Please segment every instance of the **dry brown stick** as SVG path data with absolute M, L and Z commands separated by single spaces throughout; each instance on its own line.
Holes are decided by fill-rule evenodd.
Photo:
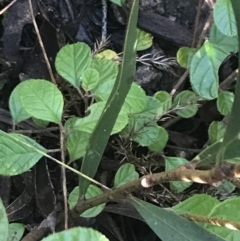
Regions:
M 211 24 L 213 20 L 213 12 L 211 12 L 205 24 L 201 34 L 197 45 L 197 49 L 199 49 L 204 41 L 207 31 Z
M 14 0 L 11 2 L 4 8 L 0 11 L 0 15 L 4 14 L 3 13 L 9 9 L 9 7 L 10 7 L 18 0 Z
M 238 73 L 238 69 L 234 71 L 220 84 L 220 89 L 225 90 L 229 87 L 232 82 L 233 84 L 234 79 L 237 77 Z
M 39 41 L 40 46 L 44 57 L 44 59 L 46 63 L 48 70 L 50 76 L 52 81 L 55 85 L 57 85 L 56 80 L 53 73 L 48 57 L 46 53 L 44 45 L 38 28 L 35 18 L 32 5 L 32 0 L 28 0 L 29 4 L 29 7 L 31 16 L 35 31 L 36 31 L 37 37 Z
M 204 2 L 204 0 L 199 0 L 198 6 L 197 9 L 197 14 L 195 20 L 193 37 L 192 46 L 193 48 L 195 45 L 195 44 L 197 36 L 196 37 L 198 28 L 200 16 L 202 6 Z
M 186 70 L 177 83 L 173 88 L 171 92 L 170 93 L 171 96 L 174 96 L 175 95 L 177 90 L 185 81 L 189 74 L 189 70 Z
M 174 118 L 172 118 L 166 121 L 166 122 L 162 124 L 162 127 L 166 129 L 168 128 L 183 118 L 181 116 L 177 116 Z
M 25 237 L 23 237 L 21 241 L 33 241 L 40 240 L 45 237 L 46 237 L 47 233 L 48 234 L 50 230 L 49 228 L 44 228 L 38 229 L 38 227 L 34 227 Z
M 29 2 L 29 7 L 32 19 L 32 20 L 38 39 L 44 58 L 48 69 L 51 80 L 53 84 L 57 85 L 56 80 L 53 73 L 47 54 L 41 37 L 36 21 L 34 15 L 32 5 L 32 0 L 28 0 Z M 63 188 L 64 202 L 65 222 L 65 228 L 67 231 L 68 227 L 68 209 L 67 196 L 66 177 L 65 167 L 62 164 L 62 176 L 63 182 L 62 184 Z M 60 138 L 61 156 L 61 160 L 65 165 L 65 148 L 66 150 L 64 137 L 65 136 L 64 132 L 64 128 L 62 124 L 62 123 L 59 124 L 60 134 Z
M 86 112 L 88 108 L 88 99 L 87 99 L 85 94 L 83 94 L 82 89 L 81 91 L 80 87 L 78 87 L 76 88 L 78 92 L 84 103 L 85 109 Z
M 203 41 L 205 38 L 207 30 L 212 22 L 213 15 L 212 12 L 209 16 L 208 20 L 206 22 L 201 34 L 197 45 L 197 49 L 199 49 L 201 46 L 203 42 Z M 170 94 L 173 96 L 175 95 L 178 88 L 185 82 L 187 77 L 188 77 L 189 73 L 189 72 L 190 71 L 186 70 L 182 77 L 181 77 L 177 83 L 173 88 Z
M 148 188 L 158 184 L 173 181 L 180 181 L 201 183 L 213 185 L 217 184 L 224 179 L 236 178 L 240 177 L 240 165 L 237 165 L 225 162 L 220 166 L 216 166 L 209 170 L 199 170 L 189 169 L 189 166 L 182 166 L 172 170 L 165 172 L 152 174 L 143 176 L 139 179 L 132 181 L 116 189 L 108 191 L 96 197 L 83 201 L 82 200 L 78 202 L 73 211 L 78 214 L 80 214 L 86 210 L 93 207 L 109 201 L 121 202 L 128 197 L 128 195 L 139 190 L 144 188 Z
M 66 174 L 66 170 L 64 166 L 62 164 L 61 168 L 62 172 L 62 186 L 63 190 L 64 204 L 64 212 L 65 220 L 64 225 L 66 231 L 68 228 L 68 218 L 69 220 L 68 213 L 68 208 L 67 191 L 67 185 Z M 66 153 L 66 144 L 65 131 L 63 126 L 61 122 L 59 125 L 60 129 L 60 138 L 61 160 L 65 165 L 66 161 L 65 159 Z
M 201 12 L 201 8 L 203 4 L 204 0 L 200 0 L 197 8 L 197 14 L 195 20 L 194 32 L 193 34 L 192 49 L 195 46 L 197 31 L 199 23 L 200 14 Z M 184 82 L 188 76 L 189 74 L 189 70 L 186 70 L 175 86 L 173 88 L 170 94 L 173 96 L 176 92 L 176 91 Z
M 166 147 L 173 149 L 179 150 L 187 152 L 199 153 L 204 150 L 202 149 L 198 149 L 188 148 L 176 146 L 167 144 Z
M 222 226 L 232 230 L 240 230 L 240 224 L 239 222 L 229 221 L 231 220 L 226 220 L 218 218 L 204 216 L 198 215 L 184 214 L 180 214 L 180 216 L 181 216 L 188 219 L 188 220 L 196 222 L 210 223 L 210 224 L 218 226 Z
M 59 130 L 59 127 L 50 127 L 48 128 L 41 129 L 35 130 L 30 129 L 32 130 L 16 130 L 14 131 L 15 133 L 28 134 L 41 133 L 39 134 L 47 132 L 55 131 Z

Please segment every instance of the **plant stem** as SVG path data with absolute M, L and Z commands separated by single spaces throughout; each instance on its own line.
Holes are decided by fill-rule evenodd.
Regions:
M 90 199 L 84 201 L 80 200 L 72 211 L 80 215 L 82 213 L 86 210 L 93 207 L 110 201 L 119 202 L 126 200 L 131 193 L 140 190 L 144 188 L 149 188 L 160 183 L 163 183 L 173 181 L 180 181 L 200 183 L 205 184 L 216 185 L 224 179 L 232 180 L 240 177 L 240 165 L 232 164 L 225 161 L 220 167 L 216 166 L 209 170 L 196 170 L 192 169 L 195 165 L 191 167 L 189 164 L 181 166 L 169 171 L 165 172 L 146 175 L 136 180 L 130 182 L 118 188 L 113 190 L 107 191 L 100 195 Z

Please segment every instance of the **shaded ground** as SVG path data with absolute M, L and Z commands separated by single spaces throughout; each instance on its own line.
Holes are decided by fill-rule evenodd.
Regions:
M 9 131 L 13 128 L 8 110 L 8 98 L 14 87 L 23 80 L 30 78 L 50 79 L 48 71 L 33 27 L 29 9 L 28 0 L 18 0 L 8 11 L 1 24 L 0 33 L 2 38 L 1 45 L 0 82 L 2 86 L 0 97 L 0 128 L 4 131 Z M 164 169 L 163 153 L 167 156 L 183 156 L 190 160 L 201 150 L 208 139 L 207 129 L 210 122 L 221 119 L 214 101 L 204 104 L 197 115 L 189 119 L 181 119 L 173 117 L 162 123 L 167 129 L 169 133 L 169 143 L 162 154 L 150 155 L 146 150 L 134 144 L 122 143 L 118 136 L 111 137 L 112 142 L 108 146 L 96 178 L 100 180 L 105 179 L 107 184 L 111 184 L 116 170 L 123 164 L 122 160 L 133 162 L 140 173 L 145 174 L 150 170 L 160 171 Z M 0 196 L 5 204 L 10 222 L 19 221 L 29 226 L 27 233 L 35 226 L 38 225 L 53 212 L 60 212 L 63 208 L 63 197 L 61 183 L 61 172 L 60 167 L 50 161 L 43 158 L 31 171 L 17 177 L 0 177 Z M 96 41 L 101 39 L 102 31 L 102 5 L 100 0 L 86 0 L 74 1 L 68 6 L 64 0 L 55 0 L 43 1 L 34 0 L 33 5 L 33 12 L 36 18 L 47 54 L 54 70 L 54 59 L 59 49 L 67 43 L 72 43 L 78 41 L 84 41 L 93 48 Z M 154 44 L 152 48 L 138 55 L 159 51 L 169 57 L 175 57 L 179 46 L 192 46 L 194 39 L 198 39 L 209 13 L 207 6 L 202 7 L 200 19 L 195 25 L 195 19 L 197 15 L 198 1 L 142 0 L 140 9 L 138 26 L 154 35 Z M 135 211 L 115 204 L 109 204 L 104 212 L 96 218 L 87 220 L 77 219 L 71 220 L 73 225 L 84 225 L 93 227 L 101 231 L 111 240 L 159 240 L 143 221 L 139 221 Z M 139 64 L 137 71 L 137 81 L 146 91 L 150 96 L 160 89 L 170 92 L 178 81 L 184 70 L 175 66 L 170 70 L 156 68 L 153 64 L 149 67 Z M 116 8 L 108 2 L 107 32 L 110 37 L 109 47 L 118 52 L 122 50 L 127 9 Z M 211 188 L 194 185 L 183 194 L 176 195 L 170 192 L 166 184 L 137 195 L 150 201 L 156 202 L 163 207 L 168 207 L 197 192 L 212 192 Z M 58 131 L 41 132 L 43 133 L 27 134 L 39 141 L 47 149 L 58 149 Z M 67 184 L 69 193 L 78 184 L 78 180 L 75 174 L 67 172 Z M 17 125 L 16 130 L 37 130 L 37 128 L 32 121 L 26 121 Z M 63 225 L 58 216 L 56 230 L 63 230 Z M 190 88 L 187 80 L 177 91 Z M 223 69 L 220 76 L 223 80 L 229 73 Z M 61 90 L 67 93 L 69 87 L 61 84 Z M 42 229 L 42 238 L 50 229 Z M 60 158 L 60 154 L 57 152 L 52 154 L 55 158 Z M 234 68 L 234 64 L 228 64 L 228 71 Z M 26 240 L 41 240 L 41 235 L 33 239 L 23 239 Z M 74 167 L 79 168 L 80 162 L 76 162 Z M 2 8 L 8 4 L 2 4 Z M 73 114 L 74 110 L 68 110 Z

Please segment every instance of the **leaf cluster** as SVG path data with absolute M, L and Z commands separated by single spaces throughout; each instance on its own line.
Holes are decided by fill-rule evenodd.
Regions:
M 152 37 L 148 34 L 136 29 L 138 1 L 134 0 L 132 6 L 125 41 L 123 59 L 121 65 L 115 60 L 116 53 L 109 51 L 95 56 L 87 45 L 83 43 L 70 44 L 62 48 L 57 55 L 55 64 L 58 74 L 79 93 L 85 105 L 85 116 L 75 116 L 68 118 L 64 124 L 64 96 L 60 89 L 49 81 L 41 79 L 31 79 L 21 82 L 10 95 L 9 106 L 14 124 L 32 118 L 37 125 L 44 127 L 52 123 L 62 125 L 66 135 L 66 145 L 69 156 L 69 161 L 73 162 L 83 157 L 82 173 L 89 176 L 89 181 L 84 183 L 80 177 L 80 184 L 71 191 L 68 200 L 69 207 L 72 211 L 83 194 L 86 200 L 93 199 L 104 193 L 99 187 L 88 183 L 94 176 L 109 136 L 117 134 L 126 139 L 148 148 L 152 152 L 161 152 L 165 147 L 168 140 L 168 133 L 159 123 L 160 119 L 174 113 L 183 118 L 190 118 L 197 113 L 200 99 L 208 100 L 217 99 L 217 108 L 222 115 L 234 117 L 240 90 L 237 85 L 235 95 L 228 91 L 219 90 L 218 75 L 219 66 L 230 53 L 238 51 L 239 34 L 237 27 L 240 23 L 240 19 L 236 13 L 240 11 L 240 4 L 232 1 L 234 9 L 230 0 L 218 0 L 214 10 L 214 23 L 211 29 L 209 40 L 205 42 L 200 49 L 195 49 L 183 47 L 178 52 L 177 57 L 179 64 L 190 70 L 190 79 L 193 91 L 187 90 L 181 92 L 173 98 L 167 92 L 159 91 L 153 96 L 147 96 L 141 87 L 134 82 L 135 62 L 135 52 L 150 47 L 152 43 Z M 195 215 L 236 222 L 240 222 L 237 213 L 240 198 L 236 197 L 222 202 L 208 195 L 194 195 L 194 196 L 174 206 L 171 211 L 165 210 L 131 196 L 126 200 L 133 205 L 146 222 L 162 240 L 169 240 L 170 236 L 174 240 L 224 240 L 239 240 L 240 232 L 198 221 L 192 222 L 182 217 Z M 14 133 L 7 133 L 0 131 L 0 174 L 10 176 L 17 175 L 27 171 L 35 165 L 42 156 L 47 156 L 48 150 L 29 137 Z M 197 166 L 215 164 L 219 154 L 230 162 L 238 163 L 240 155 L 239 150 L 239 137 L 240 127 L 230 117 L 231 128 L 224 122 L 212 122 L 209 128 L 209 135 L 210 145 L 195 158 Z M 78 227 L 52 235 L 42 240 L 108 240 L 105 236 L 92 229 Z M 24 227 L 19 223 L 9 224 L 4 206 L 0 200 L 0 240 L 15 240 L 20 240 L 24 232 Z M 121 166 L 115 175 L 112 189 L 116 190 L 133 181 L 139 179 L 139 175 L 136 171 L 134 165 L 128 163 Z M 188 164 L 187 159 L 176 157 L 165 157 L 165 171 L 171 173 L 178 167 Z M 184 177 L 180 180 L 175 180 L 170 183 L 170 189 L 174 192 L 181 192 L 190 186 L 193 182 L 184 182 Z M 81 216 L 86 218 L 94 217 L 104 210 L 106 203 L 102 203 L 83 212 Z M 112 1 L 121 6 L 124 1 L 117 1 Z M 98 126 L 107 127 L 99 131 Z M 91 161 L 96 157 L 96 163 Z M 98 142 L 102 137 L 103 143 Z M 235 134 L 232 129 L 236 128 Z

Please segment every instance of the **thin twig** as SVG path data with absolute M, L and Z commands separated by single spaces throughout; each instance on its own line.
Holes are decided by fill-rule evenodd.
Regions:
M 180 147 L 172 145 L 166 145 L 166 147 L 178 150 L 187 151 L 185 152 L 199 153 L 204 150 L 200 149 L 196 149 L 188 148 Z
M 207 21 L 206 22 L 201 34 L 197 45 L 197 49 L 199 49 L 201 46 L 205 38 L 206 34 L 207 31 L 209 27 L 212 22 L 213 17 L 213 13 L 211 11 L 211 14 L 209 16 Z M 185 82 L 189 74 L 189 72 L 190 71 L 186 70 L 182 77 L 180 79 L 177 83 L 173 88 L 170 94 L 173 96 L 174 96 L 174 93 L 175 95 L 177 89 Z
M 15 133 L 28 134 L 43 133 L 48 132 L 55 131 L 59 130 L 59 127 L 49 127 L 49 128 L 34 130 L 16 130 L 14 131 Z
M 88 100 L 82 92 L 80 88 L 81 87 L 78 87 L 76 88 L 84 103 L 85 107 L 85 111 L 87 111 L 88 107 Z
M 196 37 L 198 28 L 199 25 L 199 22 L 201 11 L 202 6 L 204 2 L 204 0 L 200 0 L 198 4 L 197 10 L 197 14 L 195 20 L 195 24 L 193 36 L 192 47 L 196 46 L 195 45 L 196 40 L 197 36 Z
M 158 184 L 166 191 L 164 192 L 167 192 L 175 201 L 179 202 L 180 201 L 179 198 L 178 198 L 167 188 L 161 183 Z
M 211 12 L 205 24 L 201 34 L 197 45 L 197 49 L 199 49 L 204 41 L 205 39 L 208 28 L 209 28 L 213 21 L 213 12 Z
M 34 28 L 36 32 L 41 49 L 46 63 L 49 74 L 51 78 L 51 81 L 56 85 L 57 85 L 56 80 L 53 73 L 48 57 L 46 53 L 44 45 L 38 28 L 33 11 L 32 2 L 31 0 L 28 0 L 29 4 L 30 13 L 32 18 L 32 23 L 33 21 Z
M 70 0 L 65 0 L 65 2 L 67 6 L 69 12 L 72 19 L 73 21 L 74 19 L 74 15 L 73 10 L 69 1 Z
M 4 14 L 3 13 L 9 9 L 9 7 L 10 7 L 18 0 L 14 0 L 11 2 L 4 8 L 0 11 L 0 15 Z
M 64 225 L 66 231 L 68 228 L 68 209 L 67 192 L 67 186 L 66 175 L 66 171 L 64 166 L 62 166 L 62 184 L 63 190 L 64 204 L 64 208 L 65 220 Z M 65 140 L 65 133 L 64 128 L 61 123 L 60 126 L 60 141 L 61 153 L 61 157 L 62 163 L 66 164 L 65 163 L 65 153 L 66 149 Z
M 56 85 L 57 85 L 56 80 L 53 73 L 49 60 L 47 56 L 43 42 L 37 25 L 36 22 L 33 11 L 32 4 L 31 0 L 29 0 L 29 7 L 32 19 L 33 24 L 36 32 L 41 49 L 51 78 L 52 83 Z M 62 185 L 64 198 L 64 204 L 65 224 L 65 229 L 68 229 L 68 212 L 67 195 L 66 178 L 66 174 L 64 165 L 62 165 L 62 177 L 63 181 Z M 65 134 L 63 126 L 61 122 L 59 125 L 60 133 L 60 139 L 61 157 L 62 163 L 65 164 L 65 147 L 66 149 L 65 142 Z
M 189 70 L 186 70 L 177 83 L 173 88 L 170 94 L 172 96 L 174 96 L 177 90 L 185 81 L 189 74 Z
M 162 127 L 166 129 L 170 127 L 172 125 L 179 121 L 179 120 L 183 118 L 181 116 L 177 116 L 177 117 L 170 119 L 166 122 L 162 124 Z
M 220 89 L 225 90 L 231 85 L 237 76 L 238 74 L 238 69 L 234 71 L 220 84 Z

